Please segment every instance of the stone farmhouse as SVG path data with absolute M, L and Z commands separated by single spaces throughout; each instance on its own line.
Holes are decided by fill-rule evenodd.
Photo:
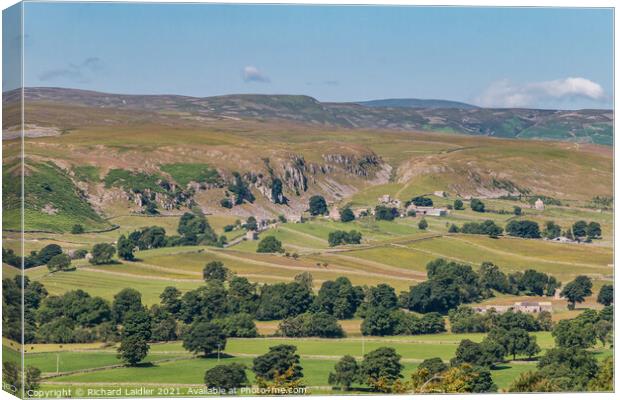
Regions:
M 512 305 L 492 305 L 475 307 L 474 310 L 479 313 L 487 312 L 492 309 L 499 313 L 503 313 L 511 310 L 515 312 L 532 313 L 539 313 L 543 311 L 552 312 L 552 302 L 529 302 L 516 302 Z

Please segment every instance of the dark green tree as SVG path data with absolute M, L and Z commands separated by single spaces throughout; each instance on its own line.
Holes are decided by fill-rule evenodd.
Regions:
M 51 258 L 55 256 L 63 253 L 61 246 L 54 244 L 49 244 L 44 247 L 35 255 L 38 260 L 38 265 L 47 264 Z
M 117 357 L 128 364 L 134 366 L 141 362 L 147 355 L 150 347 L 146 340 L 144 338 L 137 336 L 123 336 L 119 347 Z
M 592 239 L 596 238 L 600 238 L 602 234 L 601 225 L 597 222 L 590 222 L 587 227 L 586 232 L 587 237 Z
M 576 319 L 572 319 L 568 320 L 561 320 L 553 329 L 552 334 L 558 347 L 575 349 L 580 348 L 586 349 L 596 344 L 596 332 L 593 323 Z
M 353 212 L 350 207 L 345 207 L 344 209 L 340 210 L 340 218 L 341 222 L 349 222 L 355 220 L 355 216 Z
M 64 254 L 59 254 L 54 256 L 48 261 L 47 266 L 50 272 L 63 271 L 69 269 L 71 263 L 71 259 L 69 255 Z
M 360 380 L 377 390 L 385 385 L 390 386 L 396 380 L 402 377 L 403 366 L 400 362 L 401 356 L 397 354 L 393 348 L 385 347 L 381 347 L 366 354 L 359 368 Z
M 172 286 L 167 286 L 164 290 L 160 295 L 161 303 L 165 310 L 176 317 L 179 313 L 182 305 L 181 298 L 181 292 L 176 288 Z
M 95 244 L 91 252 L 91 259 L 88 261 L 92 264 L 97 265 L 108 264 L 112 263 L 112 259 L 115 253 L 115 248 L 113 245 L 106 243 L 98 243 L 100 244 Z
M 574 309 L 576 303 L 580 303 L 584 301 L 586 297 L 592 295 L 592 282 L 590 278 L 584 275 L 580 275 L 566 285 L 561 292 L 560 295 L 568 300 L 568 309 Z
M 203 270 L 203 279 L 206 281 L 217 280 L 222 282 L 226 280 L 228 275 L 229 275 L 229 271 L 224 265 L 221 261 L 213 261 L 208 263 L 207 263 Z
M 237 363 L 230 363 L 232 364 L 218 365 L 206 371 L 204 378 L 204 382 L 207 387 L 213 389 L 218 389 L 226 391 L 230 391 L 233 389 L 249 386 L 249 382 L 245 371 L 247 366 Z
M 433 202 L 431 198 L 426 197 L 422 196 L 417 196 L 412 199 L 410 202 L 416 206 L 421 207 L 431 207 L 433 206 Z
M 245 229 L 246 229 L 249 231 L 258 229 L 258 223 L 255 217 L 254 216 L 250 216 L 246 221 L 246 222 L 244 225 Z
M 284 251 L 282 244 L 275 236 L 267 236 L 259 242 L 256 252 L 260 253 L 280 253 Z
M 135 311 L 130 311 L 125 314 L 122 323 L 123 327 L 122 332 L 122 337 L 128 336 L 141 338 L 148 342 L 151 338 L 152 332 L 151 316 L 144 310 L 139 310 Z
M 221 326 L 226 337 L 250 338 L 258 336 L 258 330 L 251 314 L 244 313 L 236 313 L 219 320 L 214 321 Z
M 269 348 L 267 353 L 257 357 L 253 361 L 253 365 L 252 369 L 256 377 L 267 380 L 273 380 L 276 374 L 283 375 L 290 368 L 293 372 L 288 380 L 296 380 L 303 377 L 303 369 L 300 363 L 300 357 L 296 352 L 298 347 L 291 345 L 278 345 Z
M 426 230 L 428 227 L 428 222 L 423 218 L 419 221 L 418 226 L 418 228 L 422 230 Z
M 464 204 L 462 200 L 458 199 L 456 199 L 453 204 L 454 211 L 455 210 L 463 210 L 464 208 Z
M 587 231 L 588 225 L 586 221 L 581 220 L 576 222 L 575 222 L 572 227 L 572 233 L 576 238 L 579 237 L 584 237 L 587 235 Z
M 134 252 L 134 246 L 132 242 L 123 235 L 121 235 L 117 242 L 117 253 L 120 258 L 128 261 L 132 261 L 135 259 Z
M 228 191 L 232 193 L 234 197 L 234 203 L 237 205 L 243 204 L 246 201 L 250 203 L 254 202 L 255 198 L 244 180 L 241 175 L 237 172 L 233 172 L 233 181 L 228 187 Z
M 598 365 L 594 356 L 590 353 L 582 349 L 556 347 L 547 351 L 539 360 L 537 368 L 545 377 L 556 385 L 562 391 L 582 391 L 586 390 L 590 381 L 594 379 L 598 371 Z
M 613 285 L 609 284 L 606 284 L 601 286 L 599 293 L 597 297 L 597 302 L 606 306 L 613 304 L 614 300 L 614 290 Z
M 485 338 L 480 344 L 467 339 L 462 340 L 456 350 L 455 356 L 451 361 L 452 365 L 470 364 L 476 366 L 491 367 L 500 362 L 502 362 L 505 354 L 505 350 L 502 345 L 491 339 Z
M 561 231 L 561 227 L 558 225 L 553 221 L 547 221 L 543 230 L 542 235 L 544 237 L 548 239 L 554 239 L 561 236 L 562 232 Z
M 327 203 L 324 197 L 319 195 L 313 195 L 309 200 L 309 211 L 311 215 L 315 216 L 320 215 L 324 215 L 328 213 Z
M 485 205 L 482 201 L 478 199 L 472 198 L 470 202 L 470 207 L 473 211 L 482 213 L 485 212 Z
M 74 224 L 71 230 L 72 235 L 73 234 L 80 234 L 84 233 L 84 229 L 83 225 L 79 224 Z
M 509 222 L 506 226 L 506 232 L 511 236 L 526 238 L 539 238 L 541 237 L 539 225 L 536 222 L 527 220 L 514 220 Z
M 398 217 L 399 213 L 398 209 L 393 207 L 388 207 L 383 205 L 379 205 L 375 207 L 375 219 L 378 220 L 382 220 L 391 221 Z
M 125 288 L 115 295 L 112 305 L 112 316 L 117 323 L 122 323 L 126 314 L 131 311 L 140 311 L 144 308 L 141 302 L 141 294 L 137 290 L 130 288 Z
M 348 391 L 353 383 L 358 380 L 358 376 L 359 368 L 355 358 L 349 355 L 345 355 L 334 365 L 334 371 L 329 373 L 328 384 L 340 387 L 343 391 Z
M 502 345 L 507 355 L 512 355 L 514 361 L 519 353 L 530 357 L 538 353 L 540 349 L 536 342 L 536 337 L 529 334 L 526 330 L 519 328 L 508 329 L 496 328 L 491 331 L 488 336 L 490 340 L 492 340 Z
M 418 366 L 418 370 L 424 368 L 428 370 L 431 375 L 434 375 L 445 371 L 448 369 L 448 365 L 442 361 L 442 359 L 438 357 L 433 357 L 435 358 L 426 359 Z
M 183 347 L 187 350 L 196 354 L 202 353 L 205 357 L 214 352 L 224 350 L 226 343 L 226 337 L 222 329 L 218 324 L 207 322 L 197 321 L 191 325 L 183 337 Z
M 257 286 L 255 283 L 251 283 L 247 278 L 243 277 L 234 276 L 229 280 L 228 297 L 227 295 L 229 312 L 234 313 L 243 313 L 254 314 L 258 305 L 259 297 L 257 291 Z
M 316 312 L 325 312 L 334 316 L 339 319 L 347 319 L 352 318 L 363 300 L 364 294 L 361 287 L 354 287 L 348 278 L 344 277 L 340 277 L 333 281 L 324 281 L 320 288 L 312 306 L 312 310 Z

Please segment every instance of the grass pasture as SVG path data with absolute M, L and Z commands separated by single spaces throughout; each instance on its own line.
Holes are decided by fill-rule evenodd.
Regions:
M 397 352 L 403 356 L 402 362 L 405 367 L 403 374 L 406 378 L 413 372 L 422 359 L 439 356 L 446 362 L 452 357 L 459 341 L 466 338 L 475 341 L 483 340 L 484 334 L 447 334 L 389 337 L 348 338 L 339 340 L 306 338 L 302 339 L 264 338 L 246 339 L 229 339 L 226 348 L 219 361 L 215 355 L 207 358 L 190 358 L 179 342 L 153 344 L 146 364 L 137 367 L 111 368 L 117 364 L 114 349 L 76 350 L 81 346 L 65 345 L 63 351 L 51 351 L 43 345 L 36 345 L 27 356 L 27 364 L 39 367 L 46 373 L 54 373 L 58 353 L 62 372 L 73 371 L 68 375 L 48 378 L 46 382 L 52 387 L 107 384 L 125 385 L 143 383 L 154 383 L 176 385 L 200 385 L 205 371 L 220 363 L 239 362 L 251 368 L 253 357 L 266 352 L 270 346 L 283 343 L 295 345 L 301 357 L 305 384 L 317 390 L 328 385 L 327 378 L 334 365 L 342 355 L 349 354 L 359 359 L 363 354 L 382 346 L 394 347 Z M 494 380 L 500 389 L 505 389 L 520 372 L 535 369 L 535 363 L 520 361 L 501 364 L 491 372 Z M 534 333 L 543 350 L 551 347 L 554 342 L 549 332 Z M 611 353 L 609 349 L 594 350 L 598 359 Z M 89 368 L 108 367 L 98 371 L 88 371 Z M 248 370 L 249 379 L 254 380 L 252 373 Z

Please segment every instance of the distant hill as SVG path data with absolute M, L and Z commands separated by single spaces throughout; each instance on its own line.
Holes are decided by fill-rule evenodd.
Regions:
M 456 101 L 436 99 L 427 99 L 405 98 L 401 99 L 382 99 L 358 102 L 357 104 L 369 107 L 392 108 L 421 108 L 430 109 L 445 108 L 468 109 L 480 108 L 478 106 Z
M 317 126 L 362 129 L 433 131 L 511 138 L 554 140 L 613 145 L 613 112 L 609 110 L 571 110 L 501 109 L 477 108 L 469 104 L 437 100 L 397 99 L 379 100 L 368 103 L 348 103 L 320 102 L 312 97 L 300 95 L 265 95 L 247 94 L 207 97 L 203 98 L 171 95 L 122 95 L 61 88 L 26 88 L 25 93 L 26 101 L 31 103 L 71 105 L 93 107 L 103 112 L 107 109 L 127 112 L 133 110 L 146 111 L 160 115 L 171 112 L 184 114 L 183 118 L 196 120 L 233 119 L 271 121 L 286 121 Z M 16 94 L 10 92 L 3 94 L 6 106 Z M 56 122 L 41 120 L 40 125 L 47 126 Z M 413 104 L 425 104 L 427 108 L 414 108 Z M 80 118 L 80 114 L 66 117 Z

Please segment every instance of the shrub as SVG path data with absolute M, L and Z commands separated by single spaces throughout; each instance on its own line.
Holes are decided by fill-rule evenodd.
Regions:
M 84 229 L 83 225 L 79 224 L 74 224 L 71 230 L 72 235 L 73 234 L 80 234 L 84 233 Z

